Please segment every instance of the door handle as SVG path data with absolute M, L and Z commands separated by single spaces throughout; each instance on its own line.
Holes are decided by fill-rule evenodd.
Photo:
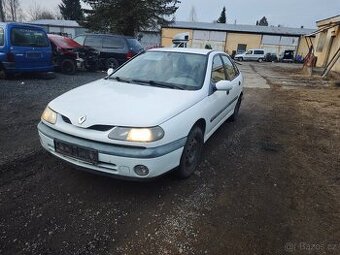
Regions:
M 240 80 L 238 85 L 240 86 L 241 85 L 241 81 Z

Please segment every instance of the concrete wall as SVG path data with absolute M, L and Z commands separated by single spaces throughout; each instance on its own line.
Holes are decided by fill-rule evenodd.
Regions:
M 206 44 L 210 44 L 213 49 L 224 51 L 231 55 L 234 50 L 237 51 L 239 43 L 246 45 L 246 50 L 253 48 L 262 48 L 269 52 L 279 54 L 288 49 L 294 50 L 296 54 L 302 55 L 304 57 L 308 52 L 308 47 L 303 37 L 293 36 L 267 35 L 246 33 L 242 33 L 201 30 L 180 29 L 172 28 L 163 28 L 162 31 L 161 45 L 164 47 L 172 47 L 172 40 L 175 35 L 181 33 L 188 32 L 190 40 L 188 44 L 189 47 L 204 48 Z
M 189 40 L 190 38 L 188 45 L 191 47 L 192 44 L 193 32 L 191 29 L 185 29 L 167 28 L 162 28 L 161 35 L 161 46 L 164 47 L 172 47 L 173 43 L 172 42 L 173 37 L 177 34 L 181 33 L 185 33 L 185 32 L 189 33 Z
M 225 51 L 229 54 L 231 54 L 234 49 L 236 52 L 238 44 L 246 44 L 247 46 L 247 50 L 251 48 L 260 48 L 262 35 L 258 34 L 250 34 L 232 33 L 228 33 L 227 36 L 227 40 L 225 44 Z
M 315 54 L 317 58 L 316 67 L 325 67 L 340 47 L 340 25 L 336 25 L 338 26 L 332 28 L 326 29 L 320 33 L 319 32 L 316 36 L 314 45 L 315 49 Z M 340 16 L 327 19 L 317 22 L 318 28 L 332 24 L 330 23 L 340 22 Z M 331 70 L 340 73 L 340 60 L 339 58 Z
M 308 54 L 309 50 L 306 40 L 304 36 L 303 35 L 300 39 L 297 51 L 297 55 L 302 55 L 300 56 L 304 57 Z M 315 38 L 313 37 L 312 36 L 312 42 L 314 46 L 314 44 Z

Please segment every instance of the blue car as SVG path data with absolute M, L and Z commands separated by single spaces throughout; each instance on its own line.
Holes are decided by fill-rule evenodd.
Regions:
M 53 70 L 52 57 L 52 49 L 45 31 L 41 27 L 18 23 L 0 23 L 0 72 L 7 76 L 9 76 L 17 73 L 38 72 L 48 72 Z

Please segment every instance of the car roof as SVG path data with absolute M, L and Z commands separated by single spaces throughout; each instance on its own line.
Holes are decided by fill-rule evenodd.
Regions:
M 189 53 L 193 53 L 198 54 L 207 55 L 215 50 L 206 49 L 192 48 L 154 48 L 147 51 L 157 51 L 172 52 Z
M 85 34 L 80 34 L 75 37 L 82 36 L 111 36 L 124 38 L 129 39 L 136 39 L 136 38 L 132 36 L 128 36 L 116 34 L 104 34 L 98 33 L 100 34 L 92 33 L 83 33 Z

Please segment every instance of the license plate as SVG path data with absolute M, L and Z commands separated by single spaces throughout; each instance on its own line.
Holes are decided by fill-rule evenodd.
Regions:
M 66 156 L 72 157 L 93 164 L 97 164 L 98 162 L 98 151 L 93 149 L 87 148 L 72 144 L 60 141 L 55 139 L 54 141 L 55 147 L 55 151 Z

